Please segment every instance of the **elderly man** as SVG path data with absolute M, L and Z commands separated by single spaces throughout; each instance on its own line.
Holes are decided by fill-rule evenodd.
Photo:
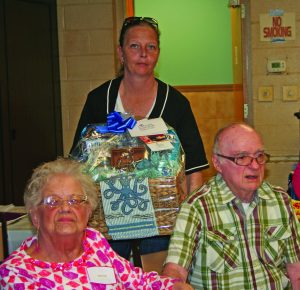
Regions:
M 204 186 L 190 194 L 181 207 L 169 248 L 164 274 L 173 277 L 178 277 L 185 282 L 186 278 L 195 289 L 292 289 L 300 289 L 300 224 L 297 220 L 291 206 L 289 197 L 282 189 L 271 185 L 263 180 L 264 176 L 265 165 L 269 157 L 265 152 L 261 138 L 253 128 L 243 123 L 230 125 L 220 130 L 216 136 L 214 145 L 213 162 L 218 174 L 207 182 Z

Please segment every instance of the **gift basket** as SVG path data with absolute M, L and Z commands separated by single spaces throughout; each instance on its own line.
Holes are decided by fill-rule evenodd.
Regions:
M 182 187 L 184 172 L 185 156 L 178 137 L 174 129 L 164 123 L 162 118 L 136 121 L 131 117 L 114 112 L 107 116 L 107 124 L 90 124 L 83 129 L 80 140 L 71 154 L 71 157 L 85 164 L 85 169 L 100 186 L 99 204 L 91 220 L 89 225 L 97 229 L 108 239 L 131 239 L 148 237 L 158 235 L 171 235 L 180 203 L 184 197 Z

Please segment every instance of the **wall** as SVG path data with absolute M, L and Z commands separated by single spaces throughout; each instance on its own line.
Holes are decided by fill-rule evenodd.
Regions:
M 253 110 L 253 122 L 255 127 L 260 131 L 264 138 L 267 151 L 272 155 L 271 161 L 268 165 L 268 178 L 272 183 L 280 185 L 287 189 L 287 177 L 294 163 L 298 161 L 299 145 L 299 121 L 294 115 L 300 108 L 299 94 L 300 72 L 300 57 L 299 53 L 300 45 L 300 0 L 289 0 L 283 1 L 277 0 L 259 1 L 250 1 L 251 29 L 251 39 L 249 38 L 251 46 L 251 64 L 252 68 L 250 72 L 252 79 L 252 94 L 249 98 L 249 102 L 252 102 Z M 296 39 L 282 43 L 261 42 L 259 35 L 259 15 L 269 13 L 269 10 L 282 9 L 286 12 L 294 12 L 296 15 Z M 272 59 L 286 59 L 288 74 L 277 75 L 267 74 L 266 69 L 267 58 Z M 287 102 L 282 100 L 283 94 L 283 86 L 294 85 L 298 87 L 298 99 L 295 101 Z M 273 100 L 268 102 L 261 102 L 258 98 L 258 92 L 260 86 L 271 86 L 273 89 Z
M 230 9 L 228 7 L 228 0 L 211 0 L 207 1 L 191 0 L 187 2 L 180 0 L 134 0 L 135 15 L 140 16 L 149 16 L 157 19 L 161 33 L 161 51 L 159 60 L 156 70 L 159 78 L 172 85 L 203 85 L 212 84 L 233 84 L 232 62 L 231 21 Z
M 89 91 L 105 81 L 114 77 L 116 69 L 115 52 L 115 36 L 114 32 L 115 28 L 114 1 L 108 0 L 57 0 L 59 40 L 61 86 L 62 112 L 63 119 L 64 151 L 65 156 L 69 152 L 81 111 Z

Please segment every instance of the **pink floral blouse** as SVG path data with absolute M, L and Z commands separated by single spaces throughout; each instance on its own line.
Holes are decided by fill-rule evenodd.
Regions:
M 107 289 L 112 289 L 116 290 L 121 289 L 172 289 L 173 284 L 178 280 L 160 276 L 155 272 L 146 273 L 140 268 L 135 267 L 128 261 L 119 256 L 113 251 L 105 238 L 97 231 L 87 227 L 83 243 L 84 253 L 78 258 L 71 262 L 61 263 L 46 262 L 32 258 L 25 251 L 36 239 L 36 237 L 31 237 L 25 240 L 18 249 L 11 254 L 0 266 L 0 288 L 18 290 L 37 289 L 41 290 L 48 289 L 55 289 L 59 290 L 72 289 L 81 289 L 86 290 L 91 289 L 98 290 Z

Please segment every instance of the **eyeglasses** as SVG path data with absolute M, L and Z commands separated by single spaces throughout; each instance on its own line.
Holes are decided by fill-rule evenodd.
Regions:
M 247 166 L 251 164 L 252 164 L 253 160 L 255 159 L 257 163 L 261 165 L 264 164 L 269 161 L 270 157 L 270 155 L 266 153 L 262 152 L 260 153 L 259 153 L 254 157 L 247 155 L 238 156 L 234 157 L 227 156 L 220 154 L 216 153 L 217 156 L 227 159 L 231 161 L 240 166 Z
M 123 24 L 123 28 L 127 27 L 129 25 L 137 24 L 141 22 L 145 22 L 149 24 L 157 30 L 158 30 L 158 23 L 156 19 L 149 17 L 142 17 L 132 16 L 134 17 L 129 17 L 124 20 Z
M 72 196 L 67 199 L 63 199 L 57 196 L 53 196 L 49 195 L 51 196 L 44 197 L 40 205 L 44 205 L 50 207 L 50 208 L 54 208 L 62 206 L 66 201 L 69 206 L 78 206 L 86 202 L 87 202 L 87 195 L 84 195 Z

